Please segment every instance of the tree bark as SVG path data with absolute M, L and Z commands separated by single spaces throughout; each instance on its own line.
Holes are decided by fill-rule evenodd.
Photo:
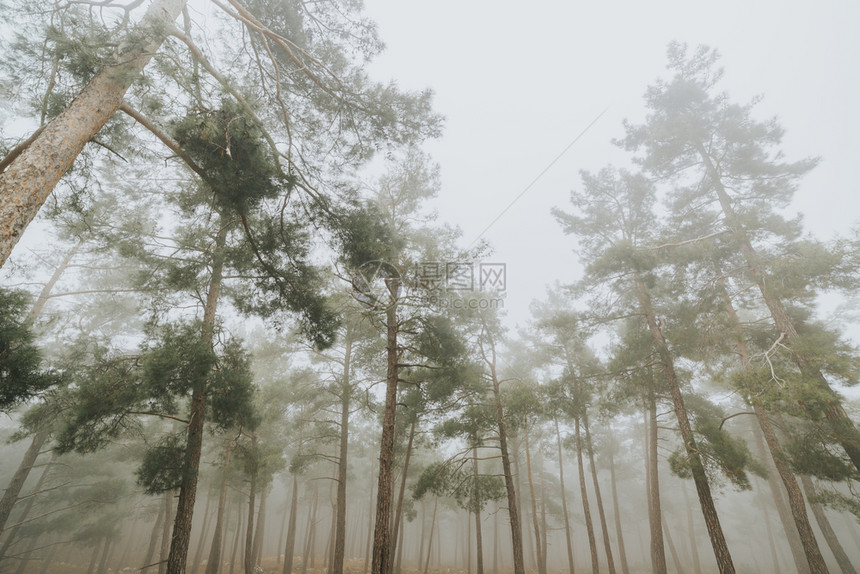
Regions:
M 172 23 L 179 15 L 185 5 L 185 0 L 154 0 L 142 19 L 129 34 L 129 41 L 120 47 L 113 63 L 96 74 L 62 113 L 48 123 L 38 136 L 0 175 L 0 267 L 4 263 L 27 226 L 37 213 L 58 182 L 71 166 L 88 141 L 100 130 L 121 105 L 126 92 L 162 44 Z
M 575 427 L 576 449 L 580 487 L 584 518 L 586 526 L 593 574 L 599 574 L 599 564 L 595 537 L 587 494 L 586 480 L 584 468 L 584 462 L 582 454 L 582 443 L 579 417 L 575 417 Z
M 199 376 L 193 384 L 184 463 L 186 471 L 180 489 L 167 569 L 167 574 L 185 574 L 199 471 L 206 409 L 206 376 Z M 207 345 L 212 346 L 217 306 L 223 274 L 226 240 L 229 226 L 223 216 L 218 218 L 220 227 L 216 236 L 211 266 L 211 273 L 204 311 L 202 334 L 202 339 Z
M 216 523 L 214 531 L 209 555 L 205 572 L 205 574 L 219 574 L 224 535 L 224 525 L 225 511 L 227 496 L 227 474 L 232 452 L 232 439 L 228 438 L 225 442 L 225 448 L 224 463 L 222 469 L 219 490 L 219 496 L 216 517 Z
M 665 378 L 672 398 L 675 413 L 679 424 L 679 428 L 695 484 L 700 504 L 718 566 L 721 574 L 734 574 L 735 570 L 714 503 L 703 464 L 691 426 L 677 376 L 674 367 L 674 361 L 661 329 L 658 324 L 649 293 L 643 280 L 637 272 L 634 277 L 634 288 L 647 322 L 648 328 L 662 364 Z
M 387 350 L 386 396 L 379 459 L 379 472 L 377 490 L 376 521 L 374 531 L 373 548 L 371 574 L 390 574 L 391 562 L 390 522 L 393 473 L 395 420 L 399 372 L 398 365 L 399 360 L 397 310 L 396 304 L 392 304 L 386 311 Z

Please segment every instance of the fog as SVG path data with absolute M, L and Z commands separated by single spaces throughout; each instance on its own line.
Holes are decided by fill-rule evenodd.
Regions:
M 9 0 L 0 4 L 0 221 L 0 572 L 27 574 L 469 573 L 855 572 L 860 562 L 860 422 L 857 288 L 860 268 L 853 172 L 860 149 L 857 7 L 846 3 L 679 4 L 438 3 L 264 0 L 180 0 L 32 3 Z

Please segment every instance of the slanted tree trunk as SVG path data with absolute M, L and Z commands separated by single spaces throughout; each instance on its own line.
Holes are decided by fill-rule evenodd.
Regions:
M 297 475 L 294 474 L 292 487 L 291 502 L 285 547 L 284 556 L 283 574 L 291 574 L 293 564 L 296 533 L 298 494 L 298 488 Z
M 610 574 L 615 574 L 615 569 L 614 562 L 609 535 L 607 522 L 605 514 L 597 476 L 597 472 L 590 433 L 587 411 L 584 411 L 582 419 L 586 442 L 586 447 L 588 455 L 592 478 L 599 515 L 608 567 Z
M 541 551 L 541 533 L 537 513 L 537 506 L 532 471 L 530 452 L 528 425 L 524 425 L 524 433 L 528 484 L 530 494 L 531 506 L 535 538 L 535 550 L 539 574 L 546 574 L 546 568 Z
M 4 528 L 14 505 L 17 501 L 24 484 L 38 457 L 42 447 L 49 436 L 47 431 L 40 431 L 34 435 L 29 446 L 16 471 L 8 485 L 0 502 L 0 532 Z
M 575 436 L 577 460 L 582 504 L 583 508 L 584 518 L 586 525 L 593 574 L 599 574 L 599 566 L 595 536 L 592 523 L 590 508 L 587 495 L 586 479 L 585 477 L 582 442 L 579 417 L 575 417 Z
M 759 398 L 760 394 L 759 384 L 751 379 L 748 384 L 753 409 L 763 437 L 770 453 L 772 462 L 785 488 L 793 522 L 801 542 L 805 558 L 810 570 L 815 573 L 823 573 L 828 571 L 807 515 L 806 508 L 802 493 L 795 477 L 789 466 L 776 433 L 765 406 Z M 746 343 L 742 327 L 731 298 L 721 282 L 719 288 L 726 306 L 726 311 L 736 338 L 735 343 L 744 370 L 751 369 L 750 356 Z M 792 530 L 792 525 L 786 525 L 787 531 Z M 789 535 L 791 540 L 793 532 Z M 773 485 L 779 490 L 778 485 Z
M 786 310 L 782 301 L 773 291 L 769 285 L 759 256 L 752 244 L 742 221 L 736 213 L 718 170 L 704 146 L 701 142 L 695 142 L 695 146 L 702 160 L 713 186 L 725 218 L 725 224 L 737 241 L 751 277 L 759 289 L 776 327 L 785 338 L 790 349 L 800 339 L 794 324 Z M 801 354 L 792 350 L 792 359 L 808 380 L 813 382 L 827 399 L 825 414 L 834 436 L 841 445 L 857 470 L 860 471 L 860 433 L 843 408 L 841 398 L 831 387 L 819 369 L 813 365 Z M 807 548 L 808 540 L 804 540 L 804 546 L 808 559 L 812 559 L 819 568 L 822 563 Z M 802 532 L 801 539 L 805 539 Z
M 377 490 L 376 521 L 374 532 L 371 574 L 389 574 L 391 566 L 390 524 L 393 472 L 395 420 L 399 371 L 398 366 L 399 362 L 397 308 L 396 304 L 392 304 L 386 311 L 387 343 L 387 360 L 386 395 L 383 419 L 379 461 L 379 472 Z M 392 294 L 396 292 L 396 285 L 388 288 L 393 289 Z
M 349 421 L 349 416 L 352 388 L 350 367 L 352 348 L 352 339 L 348 330 L 344 340 L 345 345 L 343 371 L 343 379 L 341 389 L 341 413 L 337 484 L 336 517 L 334 552 L 330 572 L 334 574 L 343 574 L 346 536 L 347 488 Z
M 224 535 L 224 530 L 225 510 L 227 498 L 227 474 L 232 452 L 232 439 L 228 438 L 225 442 L 225 447 L 224 462 L 221 473 L 218 504 L 216 516 L 216 523 L 213 535 L 209 556 L 206 567 L 205 574 L 219 574 Z
M 818 503 L 814 501 L 816 495 L 816 491 L 813 483 L 810 477 L 806 475 L 801 475 L 801 482 L 814 516 L 819 527 L 839 566 L 844 574 L 856 574 L 856 570 L 851 563 L 827 517 L 823 507 Z
M 185 574 L 199 473 L 199 467 L 202 450 L 204 423 L 206 408 L 206 375 L 200 375 L 193 383 L 190 412 L 184 458 L 185 474 L 180 488 L 167 568 L 167 574 Z M 217 305 L 221 287 L 225 257 L 225 249 L 227 234 L 230 227 L 223 216 L 219 218 L 220 228 L 216 236 L 211 265 L 211 272 L 203 317 L 202 340 L 211 347 L 213 340 Z
M 489 367 L 496 413 L 496 423 L 498 427 L 500 452 L 502 460 L 503 472 L 506 490 L 511 529 L 513 561 L 514 574 L 525 574 L 523 551 L 522 532 L 517 501 L 517 495 L 511 470 L 511 464 L 508 447 L 506 426 L 503 407 L 500 396 L 500 385 L 496 370 L 496 355 L 494 342 L 489 338 L 491 356 L 487 356 L 483 348 L 484 359 Z
M 52 466 L 52 463 L 56 455 L 52 455 L 51 460 L 45 467 L 40 476 L 31 494 L 26 497 L 27 501 L 24 506 L 17 519 L 17 523 L 7 535 L 6 539 L 0 552 L 0 561 L 6 556 L 11 546 L 15 541 L 22 524 L 29 514 L 38 494 L 42 489 Z M 20 465 L 19 468 L 5 493 L 17 501 L 17 494 L 8 492 L 10 490 L 22 469 Z M 38 433 L 34 438 L 22 462 L 22 466 L 30 455 L 30 451 L 37 441 Z M 3 532 L 3 527 L 0 523 L 0 532 Z M 18 490 L 20 494 L 20 484 Z M 35 463 L 35 459 L 31 462 Z
M 568 563 L 569 574 L 574 574 L 574 558 L 568 509 L 564 478 L 564 464 L 562 443 L 558 421 L 554 418 L 554 423 L 556 431 L 557 444 L 559 467 L 559 473 L 562 507 Z
M 674 367 L 674 360 L 658 323 L 649 292 L 644 281 L 638 272 L 634 275 L 634 288 L 663 368 L 664 375 L 669 389 L 682 438 L 704 518 L 720 573 L 725 574 L 733 574 L 735 570 L 715 506 L 701 456 L 691 426 L 677 376 Z
M 185 0 L 154 0 L 142 19 L 129 34 L 130 41 L 120 45 L 114 63 L 99 71 L 62 113 L 48 123 L 38 135 L 0 175 L 0 252 L 0 267 L 4 263 L 27 226 L 37 213 L 58 182 L 71 166 L 88 141 L 100 130 L 121 105 L 126 92 L 162 44 L 172 23 L 179 15 L 185 5 Z
M 629 567 L 626 555 L 621 521 L 620 518 L 620 509 L 618 499 L 616 483 L 616 476 L 614 464 L 614 456 L 613 449 L 609 448 L 609 464 L 611 487 L 611 492 L 613 501 L 614 519 L 616 529 L 616 533 L 618 542 L 619 554 L 623 574 L 629 574 Z

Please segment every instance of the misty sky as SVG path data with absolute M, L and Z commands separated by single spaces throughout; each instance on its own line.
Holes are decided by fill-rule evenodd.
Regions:
M 608 163 L 624 164 L 629 157 L 609 142 L 623 135 L 621 119 L 640 120 L 645 112 L 642 97 L 647 85 L 664 74 L 666 45 L 672 40 L 712 46 L 720 51 L 725 72 L 723 86 L 737 102 L 761 95 L 757 117 L 779 116 L 786 133 L 783 147 L 789 160 L 819 155 L 822 164 L 804 180 L 793 210 L 804 212 L 808 228 L 823 239 L 845 231 L 858 221 L 857 170 L 860 161 L 860 66 L 856 63 L 860 50 L 860 3 L 845 1 L 813 2 L 789 1 L 703 3 L 675 1 L 573 2 L 542 0 L 528 3 L 493 0 L 366 0 L 367 14 L 376 21 L 388 49 L 371 67 L 376 78 L 395 78 L 402 87 L 435 89 L 437 110 L 447 117 L 444 137 L 428 146 L 442 168 L 443 186 L 438 205 L 442 219 L 461 226 L 468 244 L 603 110 L 607 113 L 485 235 L 497 250 L 492 259 L 508 263 L 508 312 L 511 320 L 522 323 L 528 318 L 528 303 L 542 292 L 546 282 L 575 280 L 579 275 L 571 239 L 563 235 L 548 210 L 553 206 L 567 207 L 570 190 L 578 185 L 580 169 L 596 171 Z

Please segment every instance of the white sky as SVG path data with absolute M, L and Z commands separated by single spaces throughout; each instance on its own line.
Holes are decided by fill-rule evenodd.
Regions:
M 783 145 L 789 159 L 820 155 L 823 163 L 805 180 L 796 200 L 796 210 L 805 213 L 808 228 L 824 239 L 858 222 L 857 173 L 860 162 L 860 2 L 749 1 L 745 2 L 648 1 L 577 2 L 557 0 L 510 1 L 506 0 L 366 0 L 367 14 L 376 21 L 388 49 L 373 65 L 372 72 L 378 79 L 395 78 L 403 88 L 432 88 L 436 93 L 436 109 L 447 117 L 444 137 L 427 147 L 442 167 L 443 188 L 437 205 L 442 219 L 461 226 L 468 244 L 605 108 L 609 110 L 519 202 L 485 234 L 496 250 L 493 259 L 508 264 L 508 317 L 522 324 L 528 317 L 528 303 L 554 281 L 571 282 L 579 275 L 571 239 L 563 235 L 549 212 L 552 206 L 567 207 L 570 190 L 579 184 L 578 172 L 626 162 L 628 157 L 609 142 L 622 134 L 621 119 L 639 120 L 644 114 L 642 96 L 647 85 L 665 73 L 665 47 L 671 39 L 718 48 L 725 71 L 723 87 L 739 102 L 761 93 L 760 118 L 778 115 L 787 133 Z

